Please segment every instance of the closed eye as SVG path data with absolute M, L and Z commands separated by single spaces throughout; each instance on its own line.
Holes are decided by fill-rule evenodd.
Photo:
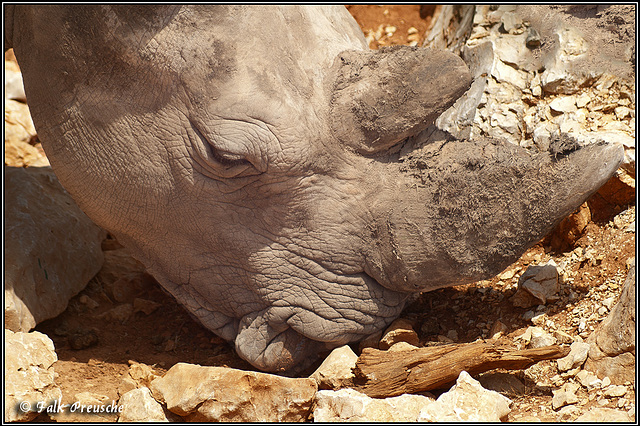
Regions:
M 249 176 L 261 174 L 261 172 L 254 167 L 252 163 L 241 155 L 217 149 L 204 135 L 190 119 L 191 128 L 195 134 L 195 140 L 192 142 L 194 146 L 194 154 L 193 158 L 199 170 L 198 171 L 211 178 L 228 178 Z

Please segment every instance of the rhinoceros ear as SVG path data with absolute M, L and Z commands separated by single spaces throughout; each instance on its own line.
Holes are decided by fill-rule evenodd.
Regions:
M 331 92 L 330 107 L 331 125 L 335 136 L 361 153 L 371 154 L 385 150 L 404 139 L 430 126 L 440 114 L 455 102 L 471 85 L 471 76 L 466 65 L 460 57 L 449 52 L 417 47 L 395 46 L 375 51 L 344 51 L 338 55 L 333 65 L 335 78 Z

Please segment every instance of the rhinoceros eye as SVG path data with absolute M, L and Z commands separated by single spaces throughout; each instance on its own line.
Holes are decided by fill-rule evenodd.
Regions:
M 251 145 L 251 141 L 242 140 L 247 137 L 246 132 L 231 132 L 222 125 L 217 125 L 209 132 L 203 132 L 195 122 L 191 120 L 192 140 L 194 165 L 198 171 L 212 178 L 230 178 L 257 175 L 263 172 L 265 168 L 262 162 L 258 161 L 257 156 L 250 152 L 246 147 Z M 244 153 L 234 152 L 224 149 L 228 146 L 235 146 L 240 151 L 245 151 Z
M 222 150 L 216 149 L 213 145 L 209 144 L 209 148 L 211 149 L 211 156 L 217 161 L 221 164 L 228 167 L 240 165 L 252 165 L 250 161 L 249 161 L 241 155 L 229 152 Z

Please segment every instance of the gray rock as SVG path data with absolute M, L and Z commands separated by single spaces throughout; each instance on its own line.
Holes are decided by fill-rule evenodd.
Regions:
M 100 269 L 103 261 L 101 243 L 107 233 L 92 222 L 77 206 L 60 184 L 50 168 L 23 168 L 5 167 L 5 327 L 15 331 L 29 331 L 39 322 L 56 316 L 65 310 L 69 299 L 78 293 Z
M 149 389 L 143 386 L 142 388 L 134 389 L 121 396 L 118 405 L 122 407 L 118 420 L 118 422 L 169 422 L 161 406 L 152 396 Z
M 418 418 L 422 409 L 436 402 L 432 399 L 424 396 L 407 394 L 381 399 L 372 398 L 353 389 L 347 388 L 336 391 L 326 390 L 318 391 L 313 416 L 314 422 L 415 422 Z
M 486 389 L 495 391 L 510 397 L 518 397 L 524 395 L 525 391 L 524 383 L 512 374 L 493 371 L 484 374 L 478 378 L 481 385 Z
M 635 262 L 630 270 L 626 279 L 618 302 L 607 317 L 594 331 L 587 340 L 591 346 L 584 368 L 594 372 L 601 378 L 608 376 L 614 384 L 622 384 L 627 381 L 635 383 L 635 329 L 636 325 L 635 314 Z
M 509 33 L 518 28 L 522 28 L 522 22 L 520 18 L 513 12 L 505 12 L 502 16 L 502 27 L 505 32 Z
M 310 375 L 311 378 L 317 381 L 319 389 L 337 389 L 343 386 L 350 381 L 354 376 L 352 369 L 356 364 L 358 357 L 348 345 L 334 349 L 318 368 L 315 372 Z
M 61 390 L 55 383 L 55 377 L 53 365 L 57 360 L 53 342 L 44 334 L 37 332 L 26 333 L 20 332 L 15 333 L 5 328 L 4 377 L 5 409 L 4 418 L 5 422 L 29 421 L 35 418 L 44 407 L 38 407 L 38 403 L 48 403 L 54 400 L 59 400 L 62 396 Z
M 479 382 L 471 377 L 466 371 L 462 371 L 459 376 L 454 387 L 449 391 L 441 395 L 434 404 L 429 405 L 421 411 L 417 421 L 440 422 L 499 422 L 509 414 L 512 401 L 508 398 L 494 391 L 484 389 Z
M 519 279 L 517 292 L 512 298 L 512 303 L 516 306 L 525 308 L 536 305 L 542 304 L 546 304 L 548 300 L 556 300 L 559 287 L 557 266 L 553 260 L 549 260 L 547 264 L 528 267 Z
M 208 367 L 183 363 L 177 363 L 163 377 L 153 380 L 150 387 L 155 399 L 166 404 L 168 410 L 191 421 L 256 422 L 282 422 L 305 421 L 311 413 L 311 406 L 318 387 L 315 380 L 307 378 L 288 378 L 270 374 L 219 367 Z

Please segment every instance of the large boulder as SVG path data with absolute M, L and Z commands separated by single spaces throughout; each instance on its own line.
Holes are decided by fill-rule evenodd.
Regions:
M 4 366 L 5 422 L 24 421 L 29 421 L 36 417 L 39 411 L 45 410 L 50 402 L 61 398 L 61 391 L 55 383 L 55 377 L 53 365 L 57 360 L 53 342 L 44 334 L 37 332 L 26 333 L 20 332 L 15 333 L 10 330 L 5 329 Z
M 621 384 L 628 381 L 635 382 L 635 332 L 636 328 L 635 307 L 636 299 L 635 276 L 635 260 L 626 279 L 618 302 L 607 317 L 594 331 L 587 340 L 591 345 L 585 365 L 585 369 L 595 372 L 600 378 L 609 377 L 614 384 Z
M 81 211 L 62 187 L 49 167 L 35 168 L 5 167 L 5 327 L 14 331 L 29 331 L 39 322 L 57 316 L 65 310 L 69 299 L 82 290 L 93 276 L 99 271 L 103 261 L 101 243 L 106 234 Z
M 317 390 L 316 380 L 308 378 L 289 378 L 263 373 L 220 367 L 208 367 L 184 363 L 177 363 L 161 378 L 155 379 L 151 384 L 151 390 L 155 399 L 164 403 L 169 411 L 183 417 L 188 421 L 256 422 L 260 421 L 275 422 L 305 421 L 311 413 L 311 406 Z

